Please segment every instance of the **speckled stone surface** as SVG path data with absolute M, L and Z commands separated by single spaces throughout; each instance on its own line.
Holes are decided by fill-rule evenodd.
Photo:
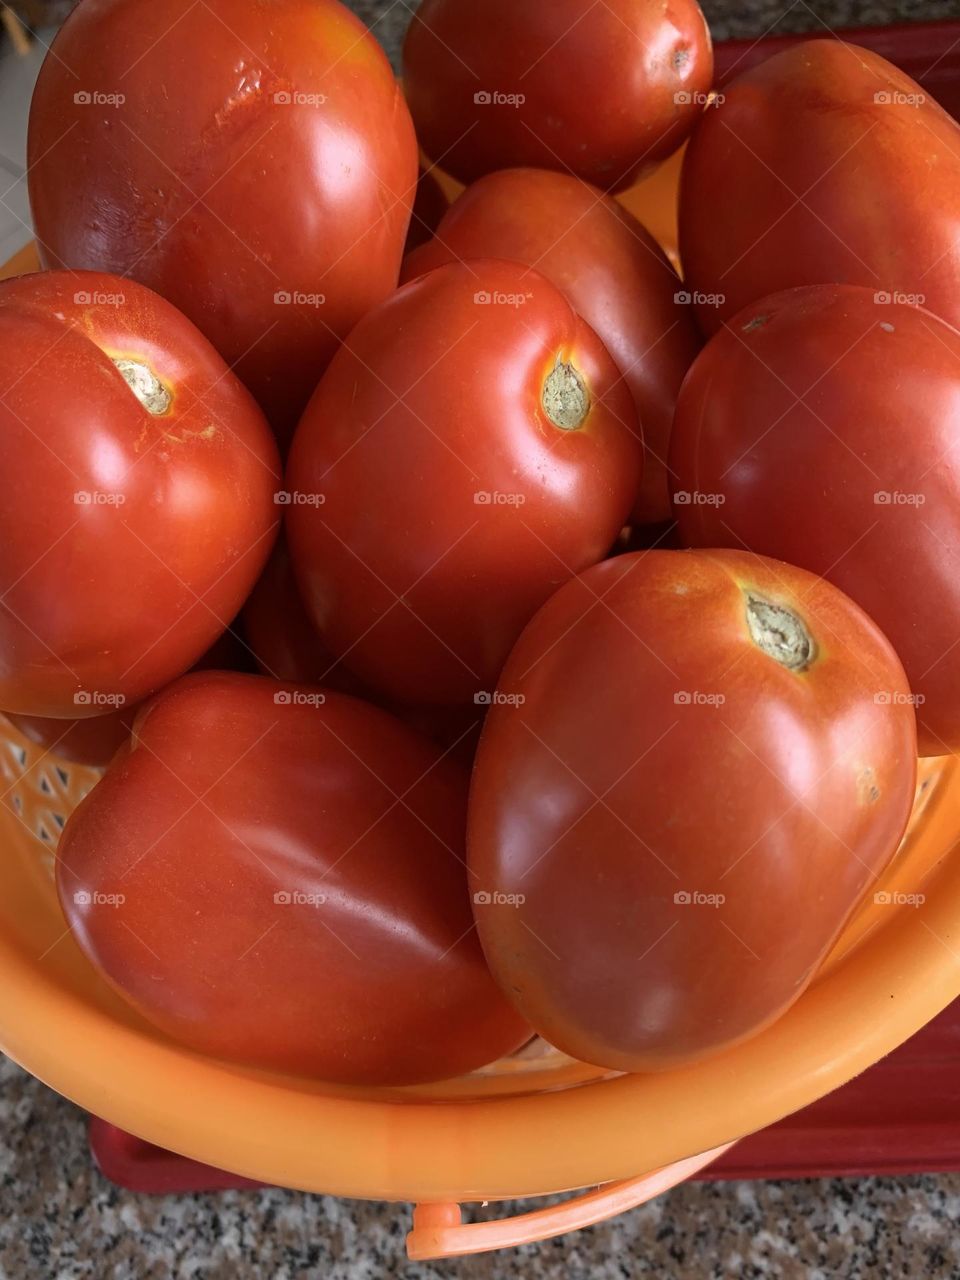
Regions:
M 279 1190 L 154 1198 L 114 1189 L 90 1164 L 82 1112 L 0 1058 L 0 1280 L 300 1280 L 374 1280 L 395 1276 L 413 1280 L 438 1280 L 522 1277 L 526 1280 L 617 1280 L 647 1276 L 683 1280 L 766 1277 L 778 1280 L 877 1277 L 960 1277 L 960 1175 L 767 1183 L 693 1184 L 612 1222 L 539 1246 L 447 1264 L 413 1265 L 404 1261 L 403 1238 L 410 1221 L 407 1207 L 313 1197 Z M 806 0 L 707 0 L 705 7 L 717 38 L 958 16 L 957 0 L 830 0 L 810 5 Z M 394 56 L 413 6 L 405 0 L 352 0 Z M 495 1210 L 506 1215 L 530 1207 L 506 1204 Z

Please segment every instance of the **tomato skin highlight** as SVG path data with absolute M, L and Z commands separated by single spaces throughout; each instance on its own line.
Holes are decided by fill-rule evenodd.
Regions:
M 960 612 L 960 334 L 934 316 L 914 306 L 876 301 L 873 290 L 851 286 L 813 286 L 779 293 L 743 310 L 698 356 L 680 392 L 672 442 L 672 465 L 686 502 L 675 506 L 680 532 L 685 545 L 746 547 L 823 574 L 849 595 L 877 622 L 899 652 L 916 697 L 921 754 L 937 755 L 960 750 L 960 688 L 953 667 Z
M 494 976 L 540 1035 L 577 1058 L 615 1069 L 644 1072 L 684 1065 L 748 1037 L 780 1015 L 802 993 L 856 905 L 891 859 L 911 812 L 916 774 L 914 713 L 902 667 L 887 640 L 861 610 L 828 583 L 793 567 L 732 550 L 625 554 L 586 571 L 559 590 L 525 629 L 502 675 L 499 701 L 488 714 L 471 783 L 467 855 L 481 898 L 474 897 L 477 926 Z M 749 622 L 774 605 L 773 623 L 759 627 L 765 643 L 776 646 L 786 632 L 777 608 L 800 619 L 808 641 L 806 664 L 793 670 L 759 646 Z
M 206 339 L 164 299 L 132 281 L 100 273 L 46 272 L 0 282 L 0 642 L 0 709 L 21 715 L 72 719 L 103 715 L 133 705 L 198 662 L 236 615 L 269 553 L 280 521 L 274 495 L 280 484 L 277 448 L 261 410 Z M 138 370 L 155 410 L 143 403 L 121 372 L 121 366 Z
M 532 166 L 569 172 L 606 189 L 622 189 L 679 147 L 701 112 L 712 82 L 713 54 L 706 19 L 695 0 L 608 0 L 588 8 L 579 0 L 425 0 L 411 20 L 403 51 L 405 90 L 421 144 L 429 157 L 465 184 L 498 169 Z
M 176 683 L 140 711 L 133 740 L 67 822 L 57 855 L 59 900 L 76 939 L 98 970 L 154 1025 L 193 1049 L 236 1061 L 347 1084 L 406 1084 L 461 1074 L 518 1047 L 530 1033 L 493 984 L 472 930 L 463 851 L 466 776 L 437 760 L 431 746 L 384 712 L 345 695 L 278 683 L 258 676 L 199 672 Z
M 631 397 L 601 342 L 548 280 L 516 263 L 481 261 L 442 267 L 405 286 L 358 325 L 323 378 L 296 432 L 287 470 L 287 536 L 305 607 L 331 651 L 382 696 L 405 704 L 467 705 L 488 698 L 511 646 L 528 618 L 563 580 L 607 554 L 632 507 L 642 472 L 642 444 Z M 543 396 L 573 368 L 581 394 L 566 401 L 584 414 L 579 426 L 561 427 L 549 418 Z
M 645 445 L 644 472 L 632 519 L 642 524 L 665 520 L 671 513 L 671 485 L 667 472 L 670 429 L 679 386 L 702 343 L 680 278 L 655 240 L 625 208 L 593 187 L 569 175 L 544 170 L 516 169 L 491 174 L 478 180 L 457 199 L 439 225 L 435 238 L 406 258 L 401 279 L 408 280 L 447 262 L 491 257 L 518 261 L 539 271 L 557 287 L 600 338 L 618 366 L 634 399 Z
M 697 318 L 708 336 L 751 302 L 786 288 L 817 284 L 854 284 L 915 300 L 956 327 L 960 320 L 960 127 L 910 78 L 873 51 L 831 39 L 803 42 L 780 52 L 723 87 L 721 105 L 708 107 L 699 120 L 684 155 L 679 212 L 680 250 L 687 287 L 712 302 L 699 304 Z
M 30 111 L 28 169 L 31 207 L 44 265 L 105 270 L 140 280 L 170 300 L 202 330 L 260 402 L 284 447 L 325 364 L 357 320 L 396 286 L 417 178 L 417 145 L 407 107 L 383 51 L 358 18 L 336 0 L 217 0 L 215 8 L 188 0 L 88 0 L 67 18 L 41 71 Z

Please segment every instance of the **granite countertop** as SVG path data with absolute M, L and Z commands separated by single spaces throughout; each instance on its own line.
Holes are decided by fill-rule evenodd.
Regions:
M 153 1197 L 117 1190 L 94 1169 L 87 1151 L 84 1114 L 10 1063 L 0 1058 L 0 1280 L 165 1280 L 293 1280 L 300 1277 L 359 1280 L 401 1275 L 411 1280 L 518 1276 L 530 1280 L 617 1280 L 637 1276 L 712 1278 L 944 1277 L 960 1275 L 960 1239 L 953 1226 L 960 1216 L 960 1175 L 686 1185 L 619 1219 L 543 1245 L 446 1264 L 406 1264 L 402 1242 L 410 1220 L 407 1206 L 337 1200 L 278 1190 Z M 717 38 L 957 16 L 956 0 L 706 0 L 705 8 Z M 413 6 L 405 0 L 350 0 L 394 55 Z M 496 1211 L 513 1214 L 531 1206 L 505 1204 Z

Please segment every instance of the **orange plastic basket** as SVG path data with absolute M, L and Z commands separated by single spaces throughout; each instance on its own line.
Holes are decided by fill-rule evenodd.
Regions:
M 53 888 L 53 850 L 66 816 L 98 777 L 94 771 L 61 763 L 28 742 L 0 716 L 0 855 L 4 892 L 0 897 L 0 1049 L 46 1083 L 95 1114 L 161 1147 L 258 1181 L 336 1195 L 416 1202 L 408 1253 L 417 1259 L 462 1254 L 540 1239 L 589 1224 L 646 1200 L 703 1168 L 730 1143 L 798 1109 L 840 1085 L 900 1044 L 960 994 L 960 859 L 951 856 L 960 826 L 960 769 L 953 758 L 923 761 L 911 829 L 877 893 L 855 917 L 812 987 L 780 1021 L 747 1043 L 696 1066 L 650 1076 L 616 1076 L 568 1059 L 539 1042 L 480 1073 L 432 1086 L 387 1090 L 345 1089 L 231 1066 L 180 1048 L 144 1022 L 98 979 L 67 931 Z M 534 1196 L 599 1187 L 551 1208 L 509 1219 L 461 1226 L 460 1202 Z M 674 166 L 630 195 L 630 204 L 670 243 Z M 29 249 L 8 266 L 7 274 L 32 269 L 36 261 Z

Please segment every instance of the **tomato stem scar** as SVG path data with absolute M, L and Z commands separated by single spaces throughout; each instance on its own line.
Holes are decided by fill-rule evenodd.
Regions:
M 816 654 L 815 642 L 801 619 L 789 609 L 749 593 L 746 598 L 747 621 L 753 641 L 762 651 L 789 670 L 801 671 L 809 667 Z
M 589 394 L 582 378 L 573 365 L 558 361 L 544 382 L 542 392 L 542 406 L 549 420 L 561 430 L 572 430 L 579 428 L 587 417 L 590 406 Z
M 140 403 L 154 416 L 160 416 L 166 413 L 169 408 L 172 398 L 169 391 L 146 363 L 128 358 L 119 358 L 112 361 Z

